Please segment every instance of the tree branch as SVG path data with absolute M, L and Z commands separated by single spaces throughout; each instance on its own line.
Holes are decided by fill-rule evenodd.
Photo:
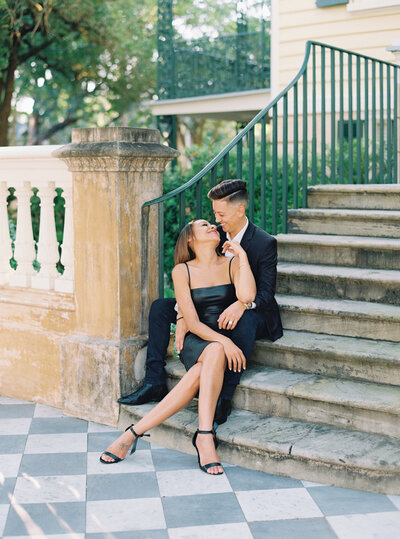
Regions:
M 38 145 L 40 144 L 45 140 L 49 138 L 57 132 L 74 123 L 78 121 L 79 117 L 69 117 L 71 118 L 66 118 L 64 121 L 54 125 L 45 132 L 36 136 L 33 141 L 33 145 Z

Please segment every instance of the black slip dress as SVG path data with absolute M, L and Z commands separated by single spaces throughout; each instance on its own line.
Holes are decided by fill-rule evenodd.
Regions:
M 234 286 L 231 275 L 231 263 L 233 258 L 230 259 L 229 266 L 229 275 L 230 283 L 214 286 L 191 289 L 191 296 L 200 321 L 219 333 L 229 337 L 232 333 L 228 330 L 219 329 L 217 321 L 220 315 L 226 308 L 237 300 Z M 199 357 L 206 347 L 211 341 L 207 341 L 188 331 L 185 337 L 184 343 L 180 355 L 180 359 L 188 371 L 197 361 Z M 185 263 L 188 272 L 190 288 L 190 273 L 188 264 Z

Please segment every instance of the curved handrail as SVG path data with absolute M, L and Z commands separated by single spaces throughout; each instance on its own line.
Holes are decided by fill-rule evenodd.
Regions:
M 251 130 L 269 111 L 295 84 L 303 74 L 307 65 L 309 56 L 310 55 L 311 45 L 316 42 L 307 41 L 306 46 L 306 50 L 302 66 L 297 74 L 294 78 L 269 104 L 257 114 L 227 146 L 222 150 L 202 169 L 191 179 L 181 186 L 170 192 L 143 204 L 142 208 L 155 204 L 163 202 L 175 196 L 195 184 L 217 164 L 221 161 L 224 156 Z

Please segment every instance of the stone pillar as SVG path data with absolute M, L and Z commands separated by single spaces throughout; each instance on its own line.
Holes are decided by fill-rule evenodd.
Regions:
M 110 128 L 72 129 L 72 143 L 57 150 L 53 154 L 66 162 L 73 175 L 73 207 L 75 294 L 76 310 L 76 333 L 62 340 L 60 355 L 61 359 L 63 411 L 74 416 L 116 426 L 119 408 L 115 400 L 135 381 L 134 359 L 145 344 L 145 338 L 141 333 L 147 314 L 142 312 L 142 294 L 151 300 L 156 297 L 158 264 L 156 241 L 157 213 L 153 210 L 145 221 L 149 230 L 142 230 L 142 203 L 162 195 L 162 174 L 168 162 L 178 155 L 177 151 L 160 144 L 160 134 L 156 129 Z M 148 241 L 149 260 L 144 265 L 141 259 L 143 239 Z M 142 266 L 146 266 L 148 279 L 142 291 Z
M 385 49 L 390 52 L 394 55 L 395 59 L 395 63 L 400 66 L 400 38 L 396 38 L 398 39 L 393 40 L 393 45 Z M 398 128 L 397 132 L 400 134 L 400 76 L 398 76 L 397 100 L 398 104 L 397 129 Z M 397 153 L 398 175 L 397 181 L 400 185 L 400 136 L 398 135 Z

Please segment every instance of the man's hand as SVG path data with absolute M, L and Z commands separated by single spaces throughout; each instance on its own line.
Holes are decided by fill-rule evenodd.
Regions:
M 177 322 L 176 324 L 175 337 L 175 347 L 179 355 L 180 351 L 181 352 L 186 334 L 188 332 L 188 328 L 184 318 L 180 318 Z
M 236 302 L 232 304 L 224 310 L 221 314 L 218 319 L 218 325 L 219 329 L 226 329 L 231 330 L 235 328 L 238 322 L 242 316 L 245 309 L 244 304 L 237 300 Z

